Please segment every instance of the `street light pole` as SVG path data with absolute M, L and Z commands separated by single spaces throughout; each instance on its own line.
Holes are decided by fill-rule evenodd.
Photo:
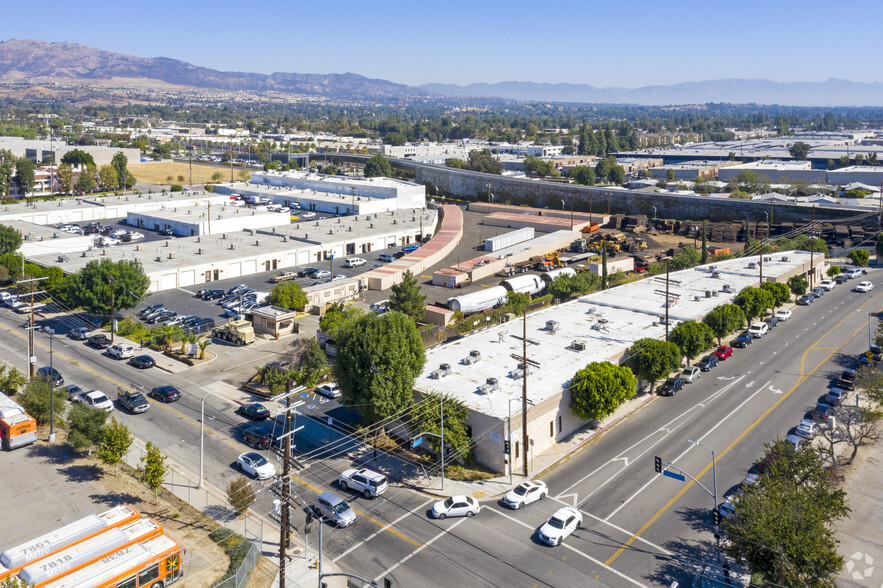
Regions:
M 715 463 L 716 461 L 715 456 L 715 452 L 704 445 L 700 442 L 689 440 L 687 441 L 694 445 L 701 447 L 710 453 L 712 457 L 713 486 L 713 501 L 714 499 L 713 509 L 717 508 L 718 503 L 717 492 L 716 470 Z M 719 537 L 717 540 L 718 548 L 720 544 Z
M 54 385 L 52 381 L 54 371 L 53 364 L 53 342 L 55 333 L 54 329 L 49 328 L 44 330 L 44 331 L 48 333 L 50 338 L 50 381 L 49 385 L 50 389 L 50 425 L 49 442 L 55 442 L 54 423 Z

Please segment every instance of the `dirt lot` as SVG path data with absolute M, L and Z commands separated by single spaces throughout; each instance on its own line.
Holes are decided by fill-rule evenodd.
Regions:
M 190 167 L 187 162 L 173 161 L 166 161 L 162 162 L 129 164 L 128 168 L 139 182 L 160 185 L 180 184 L 185 185 L 189 183 L 190 175 Z M 201 184 L 211 183 L 213 174 L 221 172 L 223 181 L 229 181 L 230 175 L 230 167 L 203 164 L 194 162 L 192 166 L 192 178 L 194 184 Z M 243 168 L 234 168 L 234 178 L 240 179 L 240 171 L 248 171 Z

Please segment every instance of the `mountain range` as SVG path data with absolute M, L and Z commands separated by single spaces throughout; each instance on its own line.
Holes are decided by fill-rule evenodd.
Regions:
M 498 98 L 528 101 L 654 105 L 704 104 L 709 102 L 772 104 L 796 106 L 870 106 L 883 104 L 883 82 L 861 83 L 832 78 L 823 82 L 778 82 L 762 79 L 723 79 L 633 88 L 599 87 L 584 84 L 517 82 L 481 83 L 464 86 L 434 83 L 411 86 L 352 73 L 312 74 L 279 72 L 270 74 L 220 71 L 165 57 L 145 58 L 106 51 L 68 42 L 51 43 L 37 40 L 11 40 L 0 42 L 0 83 L 26 83 L 110 81 L 117 85 L 137 84 L 141 86 L 170 84 L 183 86 L 224 90 L 269 91 L 346 99 L 369 98 L 399 98 L 416 96 Z

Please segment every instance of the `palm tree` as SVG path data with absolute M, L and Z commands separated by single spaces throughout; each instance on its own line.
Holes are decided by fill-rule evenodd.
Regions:
M 200 353 L 199 358 L 200 360 L 205 359 L 205 353 L 206 347 L 213 342 L 209 339 L 202 337 L 198 342 Z

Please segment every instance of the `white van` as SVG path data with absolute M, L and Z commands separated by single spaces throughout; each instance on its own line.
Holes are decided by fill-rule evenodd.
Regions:
M 857 268 L 851 268 L 853 269 L 846 270 L 845 273 L 847 277 L 851 279 L 860 278 L 862 275 L 862 270 Z
M 134 346 L 124 343 L 111 345 L 106 349 L 109 356 L 117 359 L 132 358 L 135 354 L 135 350 Z
M 358 267 L 366 265 L 366 260 L 361 258 L 349 258 L 345 260 L 344 266 L 348 268 Z

